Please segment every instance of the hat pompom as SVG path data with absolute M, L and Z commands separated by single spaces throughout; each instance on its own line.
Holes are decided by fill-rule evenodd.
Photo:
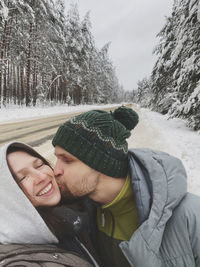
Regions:
M 137 113 L 133 110 L 130 108 L 128 108 L 123 106 L 118 108 L 112 113 L 112 114 L 114 118 L 120 122 L 122 124 L 129 130 L 130 130 L 134 129 L 136 125 L 137 125 L 139 121 L 139 117 Z

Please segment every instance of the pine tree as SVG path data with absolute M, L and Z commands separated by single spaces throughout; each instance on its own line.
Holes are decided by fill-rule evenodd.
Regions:
M 158 35 L 160 42 L 155 51 L 159 57 L 152 72 L 152 85 L 151 89 L 153 93 L 153 109 L 157 110 L 163 113 L 167 112 L 172 116 L 178 116 L 187 119 L 191 127 L 195 129 L 200 129 L 200 115 L 200 106 L 199 102 L 200 96 L 200 91 L 199 87 L 200 83 L 200 70 L 199 66 L 200 46 L 200 40 L 199 29 L 200 23 L 198 19 L 199 9 L 199 0 L 176 0 L 174 3 L 172 14 L 167 20 L 166 24 Z
M 109 46 L 105 45 L 103 49 L 99 51 L 96 46 L 91 31 L 91 24 L 88 12 L 82 21 L 80 21 L 77 5 L 72 4 L 66 17 L 64 11 L 64 0 L 43 0 L 39 1 L 31 0 L 0 0 L 0 7 L 0 100 L 0 104 L 14 103 L 19 105 L 34 106 L 39 102 L 44 104 L 57 102 L 66 103 L 72 102 L 76 104 L 97 102 L 100 103 L 114 101 L 118 101 L 122 94 L 122 90 L 119 84 L 113 65 L 108 56 L 108 50 Z

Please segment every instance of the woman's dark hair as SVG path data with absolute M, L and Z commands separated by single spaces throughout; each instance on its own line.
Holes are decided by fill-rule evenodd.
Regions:
M 43 157 L 37 152 L 36 151 L 32 149 L 27 146 L 28 147 L 23 146 L 25 147 L 18 146 L 17 144 L 12 144 L 14 145 L 10 145 L 7 150 L 7 155 L 14 152 L 21 151 L 25 152 L 31 155 L 40 159 L 47 165 L 52 168 L 51 164 Z M 10 167 L 9 165 L 9 169 L 11 169 Z

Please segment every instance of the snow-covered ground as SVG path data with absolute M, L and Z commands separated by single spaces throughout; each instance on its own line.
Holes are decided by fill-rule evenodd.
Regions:
M 150 118 L 153 126 L 157 128 L 160 133 L 162 137 L 163 146 L 163 150 L 164 150 L 176 156 L 182 160 L 187 171 L 188 177 L 188 190 L 199 195 L 200 195 L 200 134 L 191 130 L 191 129 L 187 128 L 184 121 L 180 119 L 172 119 L 168 120 L 167 117 L 157 113 L 144 110 L 145 114 Z
M 186 169 L 188 176 L 188 191 L 200 195 L 200 133 L 192 130 L 187 127 L 185 121 L 177 118 L 172 119 L 168 119 L 168 115 L 162 115 L 156 112 L 153 112 L 147 109 L 138 109 L 140 116 L 140 122 L 137 129 L 133 130 L 131 136 L 129 140 L 129 147 L 148 147 L 164 151 L 169 153 L 181 159 Z
M 136 111 L 140 114 L 140 122 L 136 128 L 132 132 L 132 134 L 128 141 L 130 148 L 139 147 L 148 147 L 164 151 L 176 156 L 182 160 L 188 174 L 188 190 L 196 194 L 200 195 L 200 134 L 186 127 L 186 125 L 184 121 L 180 119 L 170 119 L 169 121 L 167 117 L 147 109 L 141 109 L 137 106 L 135 106 Z M 0 124 L 15 121 L 43 116 L 47 116 L 69 112 L 75 112 L 106 107 L 117 106 L 115 105 L 93 105 L 73 106 L 69 107 L 65 105 L 60 106 L 43 108 L 15 108 L 11 107 L 7 109 L 0 109 Z

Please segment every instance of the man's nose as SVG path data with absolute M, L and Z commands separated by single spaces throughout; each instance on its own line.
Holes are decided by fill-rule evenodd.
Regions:
M 63 168 L 62 170 L 61 166 L 58 161 L 57 161 L 54 168 L 54 173 L 55 177 L 59 177 L 59 176 L 63 175 Z

